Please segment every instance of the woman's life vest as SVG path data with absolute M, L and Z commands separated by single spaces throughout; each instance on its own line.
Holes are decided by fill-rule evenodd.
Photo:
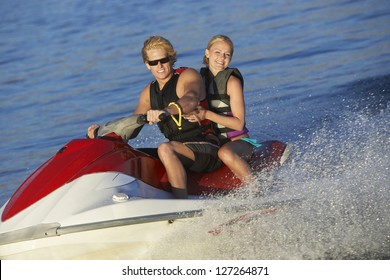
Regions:
M 241 81 L 242 87 L 244 87 L 244 81 L 242 76 L 238 69 L 234 68 L 226 68 L 225 70 L 221 71 L 213 78 L 210 72 L 209 68 L 201 68 L 200 72 L 204 80 L 206 88 L 207 96 L 208 101 L 210 110 L 218 114 L 224 114 L 222 115 L 232 116 L 231 108 L 230 103 L 230 98 L 227 92 L 227 83 L 230 76 L 233 75 Z M 225 142 L 232 138 L 248 133 L 250 131 L 245 127 L 240 131 L 234 130 L 219 124 L 214 124 L 214 129 L 220 139 Z

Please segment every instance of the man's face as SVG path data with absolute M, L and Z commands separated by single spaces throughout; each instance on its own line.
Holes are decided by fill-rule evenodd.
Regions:
M 154 77 L 158 80 L 164 80 L 171 77 L 173 71 L 173 67 L 170 59 L 166 59 L 168 56 L 167 52 L 163 49 L 157 48 L 159 49 L 152 49 L 148 51 L 147 52 L 148 61 L 145 64 L 147 67 L 152 73 Z M 150 64 L 148 63 L 150 60 Z M 156 64 L 154 65 L 151 64 Z

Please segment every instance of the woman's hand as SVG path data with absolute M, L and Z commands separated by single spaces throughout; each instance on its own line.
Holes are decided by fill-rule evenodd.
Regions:
M 200 123 L 202 121 L 206 119 L 206 114 L 207 110 L 201 106 L 197 106 L 197 108 L 193 111 L 189 113 L 184 115 L 183 117 L 189 121 L 192 122 L 196 122 Z

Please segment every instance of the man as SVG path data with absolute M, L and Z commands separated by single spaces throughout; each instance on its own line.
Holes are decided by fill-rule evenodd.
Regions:
M 166 39 L 160 36 L 152 36 L 144 42 L 142 53 L 143 61 L 156 80 L 147 85 L 142 91 L 134 114 L 146 114 L 149 124 L 157 123 L 161 131 L 170 141 L 160 144 L 157 149 L 159 157 L 165 168 L 172 188 L 172 192 L 176 198 L 187 198 L 187 169 L 197 172 L 208 172 L 220 168 L 221 162 L 217 156 L 219 145 L 217 138 L 210 130 L 205 131 L 205 127 L 198 123 L 190 122 L 182 116 L 196 109 L 200 102 L 206 103 L 206 95 L 202 78 L 196 70 L 189 68 L 173 69 L 176 58 L 176 53 L 171 43 Z M 88 136 L 92 138 L 97 125 L 93 125 L 88 130 Z M 169 115 L 161 120 L 162 115 Z

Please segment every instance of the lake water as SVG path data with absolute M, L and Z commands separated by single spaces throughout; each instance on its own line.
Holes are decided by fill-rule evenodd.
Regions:
M 245 79 L 245 97 L 247 108 L 247 124 L 253 138 L 260 140 L 278 139 L 290 143 L 295 149 L 288 164 L 273 174 L 259 175 L 258 184 L 265 194 L 256 201 L 265 203 L 296 199 L 300 205 L 283 208 L 281 213 L 267 214 L 244 221 L 215 236 L 208 233 L 210 224 L 217 225 L 234 213 L 220 213 L 211 209 L 202 221 L 180 231 L 181 240 L 169 238 L 157 248 L 152 248 L 144 258 L 165 259 L 375 259 L 390 257 L 390 171 L 390 117 L 389 113 L 390 89 L 390 2 L 385 0 L 220 1 L 141 1 L 1 0 L 0 6 L 0 122 L 2 129 L 0 148 L 0 204 L 4 204 L 27 176 L 69 140 L 84 136 L 90 123 L 101 123 L 129 114 L 135 108 L 140 90 L 153 79 L 142 62 L 140 53 L 144 40 L 154 34 L 162 35 L 171 41 L 178 53 L 177 66 L 200 68 L 204 49 L 212 36 L 221 33 L 230 36 L 236 45 L 231 66 L 239 68 Z M 155 127 L 145 127 L 137 139 L 129 142 L 135 147 L 151 147 L 164 140 Z M 220 202 L 231 207 L 244 201 L 238 196 L 225 198 Z M 109 258 L 127 258 L 125 253 L 119 256 Z

